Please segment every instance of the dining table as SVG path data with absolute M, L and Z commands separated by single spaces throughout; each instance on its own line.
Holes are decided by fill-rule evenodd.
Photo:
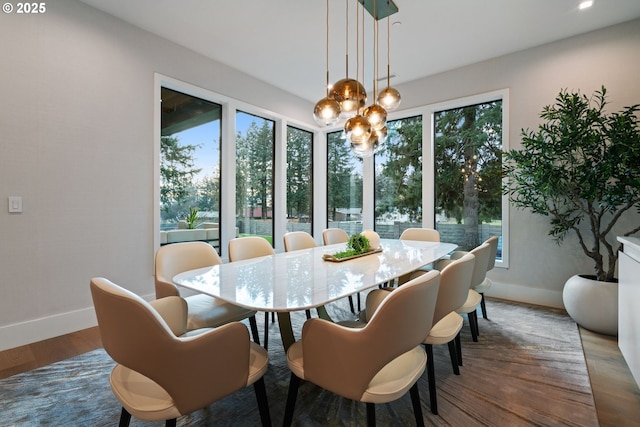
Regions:
M 456 249 L 458 245 L 451 243 L 403 240 L 393 239 L 381 239 L 379 248 L 367 254 L 346 260 L 325 260 L 325 254 L 332 255 L 345 250 L 346 243 L 321 246 L 228 263 L 182 272 L 173 277 L 173 282 L 178 286 L 218 298 L 224 301 L 256 311 L 277 313 L 280 332 L 285 351 L 295 340 L 290 317 L 291 312 L 316 309 L 320 318 L 332 320 L 324 307 L 332 302 L 390 282 L 399 277 L 417 270 L 444 257 Z

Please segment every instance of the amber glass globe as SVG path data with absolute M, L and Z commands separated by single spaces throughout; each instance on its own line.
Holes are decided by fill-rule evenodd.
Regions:
M 378 153 L 383 146 L 386 140 L 387 136 L 387 128 L 386 126 L 381 129 L 372 131 L 371 135 L 366 141 L 360 142 L 351 142 L 350 146 L 353 153 L 355 155 L 362 158 L 370 157 L 375 154 Z
M 383 90 L 380 93 L 377 100 L 380 105 L 387 111 L 392 111 L 396 109 L 399 105 L 401 101 L 401 97 L 399 91 L 392 87 L 388 87 Z
M 387 111 L 383 107 L 378 104 L 373 104 L 368 107 L 363 111 L 363 115 L 368 119 L 371 125 L 373 130 L 378 130 L 386 125 L 387 115 Z
M 367 95 L 363 85 L 354 79 L 345 78 L 335 83 L 329 93 L 329 98 L 337 101 L 340 105 L 340 114 L 342 118 L 352 117 L 356 114 L 358 109 L 365 107 Z
M 324 126 L 326 127 L 335 125 L 340 119 L 340 106 L 338 102 L 332 99 L 324 98 L 316 103 L 313 114 L 314 119 L 320 126 Z
M 371 134 L 372 130 L 371 126 L 369 122 L 366 118 L 361 115 L 357 115 L 347 120 L 345 124 L 345 128 L 344 128 L 347 140 L 353 144 L 354 143 L 359 144 L 367 141 Z

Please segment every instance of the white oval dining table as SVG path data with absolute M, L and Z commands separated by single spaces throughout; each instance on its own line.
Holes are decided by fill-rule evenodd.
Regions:
M 391 281 L 400 276 L 412 272 L 445 256 L 458 247 L 452 243 L 381 239 L 381 251 L 341 262 L 325 261 L 322 255 L 335 253 L 345 249 L 345 244 L 329 245 L 282 253 L 187 271 L 177 275 L 172 279 L 176 285 L 217 298 L 253 310 L 267 312 L 277 312 L 281 336 L 285 350 L 295 342 L 290 320 L 290 312 L 316 308 L 320 317 L 331 320 L 324 308 L 326 304 Z

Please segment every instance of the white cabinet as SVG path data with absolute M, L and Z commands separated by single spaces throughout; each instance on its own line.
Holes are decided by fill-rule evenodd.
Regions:
M 631 237 L 618 237 L 618 241 L 623 244 L 623 249 L 619 254 L 619 314 L 618 345 L 625 360 L 637 384 L 640 385 L 640 268 L 640 239 Z

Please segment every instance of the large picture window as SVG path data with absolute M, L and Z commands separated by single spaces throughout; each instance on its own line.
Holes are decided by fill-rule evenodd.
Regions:
M 342 131 L 329 133 L 327 137 L 327 227 L 332 228 L 342 228 L 350 235 L 363 231 L 362 222 L 363 192 L 363 169 L 362 160 L 352 154 L 349 143 L 343 135 Z
M 398 238 L 407 227 L 422 227 L 422 116 L 417 116 L 387 122 L 388 134 L 387 142 L 375 157 L 375 230 L 383 238 Z
M 161 115 L 160 161 L 160 218 L 161 244 L 192 240 L 202 240 L 210 242 L 220 252 L 219 224 L 220 220 L 220 145 L 222 106 L 216 103 L 167 88 L 162 86 L 161 91 L 162 106 Z
M 287 231 L 305 231 L 312 235 L 313 211 L 313 169 L 312 165 L 313 145 L 313 133 L 287 125 L 287 204 Z
M 443 241 L 457 243 L 461 249 L 469 250 L 475 247 L 491 236 L 499 236 L 500 240 L 497 260 L 502 260 L 503 214 L 502 210 L 501 177 L 501 158 L 503 128 L 502 99 L 485 102 L 434 112 L 435 200 L 436 229 L 440 232 Z
M 236 114 L 236 221 L 237 232 L 240 236 L 249 235 L 254 235 L 263 237 L 273 244 L 273 211 L 274 189 L 274 163 L 275 125 L 274 121 L 239 111 Z

